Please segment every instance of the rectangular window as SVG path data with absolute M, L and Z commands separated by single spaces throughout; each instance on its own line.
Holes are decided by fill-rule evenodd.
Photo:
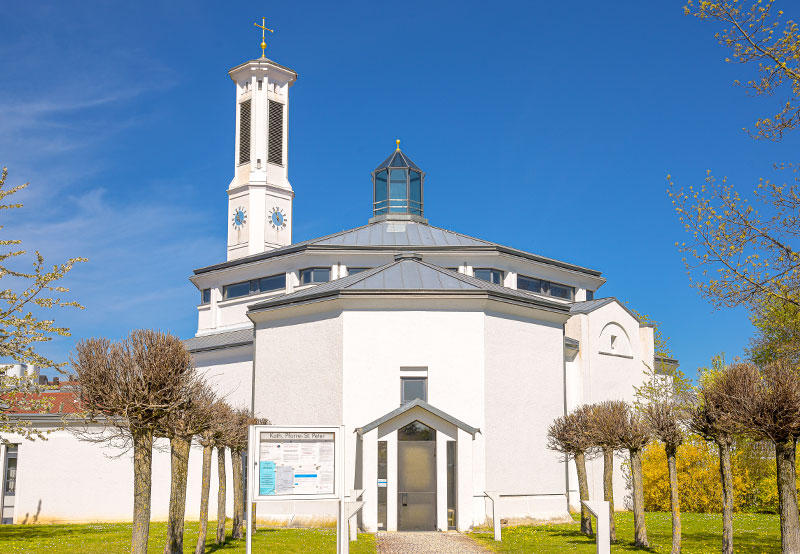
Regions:
M 239 164 L 250 162 L 251 125 L 251 100 L 246 100 L 240 103 L 239 136 Z
M 550 282 L 550 295 L 556 297 L 569 300 L 572 300 L 574 295 L 574 290 L 572 287 Z
M 518 275 L 517 280 L 517 288 L 523 290 L 531 292 L 540 293 L 542 292 L 542 284 L 541 280 L 529 277 L 522 275 Z
M 401 379 L 401 403 L 404 404 L 408 403 L 416 399 L 420 399 L 427 402 L 427 378 L 422 377 L 405 377 Z
M 378 489 L 378 530 L 387 530 L 387 501 L 388 485 L 387 481 L 388 469 L 388 454 L 387 441 L 378 441 L 378 453 L 377 476 L 378 481 L 377 485 Z
M 308 268 L 300 271 L 300 284 L 303 285 L 309 284 L 322 283 L 330 281 L 330 268 Z
M 284 273 L 262 278 L 259 280 L 259 292 L 266 292 L 285 289 L 286 287 L 286 275 Z
M 201 293 L 201 302 L 202 304 L 206 304 L 210 303 L 211 299 L 211 289 L 209 288 L 207 289 L 203 289 Z
M 588 290 L 586 292 L 586 299 L 587 301 L 595 299 L 594 298 L 594 291 Z
M 482 268 L 480 269 L 474 269 L 474 275 L 476 278 L 496 284 L 501 285 L 503 284 L 503 272 L 496 269 Z
M 574 288 L 569 286 L 551 282 L 522 275 L 517 275 L 517 287 L 518 289 L 552 296 L 569 300 L 574 299 Z M 588 297 L 590 291 L 587 291 L 587 299 L 592 299 Z
M 17 458 L 17 445 L 12 445 L 7 447 L 5 465 L 5 473 L 3 481 L 4 494 L 7 496 L 13 496 L 16 492 Z
M 279 165 L 283 165 L 283 132 L 284 106 L 282 103 L 270 100 L 268 109 L 269 113 L 268 130 L 268 162 Z
M 246 281 L 229 285 L 223 286 L 223 298 L 228 299 L 246 296 L 250 294 L 250 281 Z
M 457 490 L 456 441 L 447 441 L 447 512 L 448 530 L 456 529 L 456 494 Z
M 364 267 L 348 267 L 348 275 L 353 275 L 367 270 L 372 268 Z

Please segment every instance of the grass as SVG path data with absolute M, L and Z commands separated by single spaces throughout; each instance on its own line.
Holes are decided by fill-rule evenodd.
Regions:
M 67 525 L 0 525 L 0 552 L 7 554 L 37 554 L 71 552 L 85 554 L 125 554 L 130 552 L 131 524 L 71 524 Z M 294 529 L 258 528 L 253 539 L 253 552 L 277 552 L 289 554 L 319 554 L 336 552 L 335 529 Z M 235 540 L 228 538 L 227 542 L 219 546 L 214 544 L 214 528 L 208 534 L 206 553 L 232 554 L 245 552 L 245 540 Z M 159 554 L 163 552 L 166 530 L 166 523 L 151 523 L 148 553 Z M 358 541 L 350 543 L 350 552 L 354 554 L 374 554 L 376 550 L 374 536 L 370 534 L 359 534 Z M 187 522 L 184 537 L 184 553 L 193 553 L 198 534 L 198 522 Z
M 596 550 L 594 540 L 579 534 L 579 523 L 571 524 L 509 527 L 502 530 L 502 543 L 494 543 L 491 531 L 482 529 L 470 534 L 472 538 L 496 552 L 520 554 L 526 553 L 545 554 L 576 553 L 592 554 Z M 780 552 L 780 536 L 778 515 L 770 514 L 734 514 L 734 549 L 737 554 L 768 554 Z M 615 517 L 618 541 L 612 548 L 612 552 L 634 552 L 669 553 L 671 549 L 671 518 L 669 513 L 646 513 L 646 522 L 650 549 L 641 549 L 633 547 L 633 519 L 631 513 L 617 513 Z M 682 513 L 682 554 L 704 554 L 721 551 L 721 514 Z

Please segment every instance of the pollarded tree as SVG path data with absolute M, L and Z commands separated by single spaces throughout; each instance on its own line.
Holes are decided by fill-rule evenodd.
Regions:
M 796 364 L 778 361 L 759 368 L 749 363 L 732 364 L 727 370 L 729 377 L 723 381 L 720 393 L 727 398 L 726 409 L 742 432 L 757 440 L 768 440 L 775 445 L 778 495 L 781 533 L 781 549 L 784 554 L 800 552 L 800 514 L 798 508 L 796 481 L 796 441 L 800 431 L 800 369 Z
M 648 366 L 644 384 L 636 389 L 637 393 L 636 409 L 643 415 L 654 438 L 663 444 L 666 452 L 667 467 L 669 479 L 671 513 L 672 517 L 672 545 L 671 554 L 681 554 L 681 528 L 677 460 L 677 451 L 684 439 L 688 416 L 691 386 L 680 370 L 667 368 L 662 365 L 659 371 Z
M 36 351 L 36 346 L 57 336 L 70 336 L 69 328 L 56 326 L 54 318 L 41 318 L 43 310 L 65 307 L 83 308 L 77 302 L 64 300 L 63 296 L 70 290 L 59 283 L 77 263 L 86 262 L 86 258 L 73 258 L 47 269 L 42 255 L 36 251 L 31 270 L 24 270 L 20 267 L 12 267 L 14 259 L 21 265 L 20 261 L 26 254 L 19 239 L 1 239 L 0 248 L 9 249 L 0 253 L 0 279 L 4 279 L 0 292 L 0 359 L 11 360 L 20 364 L 32 364 L 42 369 L 52 368 L 59 369 L 65 364 L 56 362 Z M 30 421 L 9 415 L 14 414 L 48 411 L 50 404 L 41 394 L 47 387 L 40 386 L 35 376 L 13 376 L 8 373 L 9 366 L 0 366 L 0 432 L 14 434 L 31 440 L 45 436 L 41 431 L 31 426 Z M 28 183 L 6 189 L 7 168 L 3 167 L 0 173 L 0 211 L 22 208 L 22 203 L 9 202 L 11 196 L 27 187 Z M 0 444 L 7 443 L 7 439 L 0 438 Z
M 232 533 L 232 538 L 242 538 L 245 513 L 244 508 L 244 482 L 242 470 L 243 453 L 247 450 L 249 430 L 250 425 L 267 425 L 271 422 L 266 419 L 253 417 L 252 413 L 247 407 L 234 410 L 230 436 L 226 440 L 231 452 L 233 485 L 234 489 L 233 499 L 234 503 Z
M 609 501 L 610 519 L 610 535 L 612 541 L 616 541 L 616 532 L 614 514 L 613 477 L 614 453 L 622 448 L 620 440 L 620 430 L 625 423 L 628 409 L 626 403 L 622 401 L 604 401 L 591 406 L 591 416 L 588 431 L 593 445 L 601 449 L 603 453 L 603 478 L 604 500 Z
M 203 448 L 202 466 L 200 516 L 198 539 L 196 545 L 195 554 L 205 554 L 208 519 L 211 472 L 211 461 L 214 448 L 221 448 L 223 453 L 221 458 L 222 464 L 222 473 L 219 486 L 222 493 L 221 503 L 222 507 L 222 538 L 219 543 L 224 542 L 225 517 L 225 474 L 223 438 L 230 433 L 229 427 L 231 423 L 231 407 L 222 400 L 216 400 L 211 408 L 212 418 L 209 428 L 198 435 L 197 440 Z
M 215 542 L 219 545 L 225 543 L 226 509 L 226 485 L 227 479 L 225 461 L 225 455 L 226 449 L 230 443 L 232 437 L 236 435 L 236 420 L 233 409 L 227 404 L 221 404 L 218 408 L 219 412 L 217 421 L 219 426 L 217 430 L 221 433 L 216 438 L 218 469 L 217 528 L 216 529 Z
M 86 339 L 79 342 L 72 357 L 72 364 L 78 376 L 81 405 L 87 422 L 104 424 L 106 431 L 101 434 L 93 434 L 94 440 L 111 441 L 120 439 L 133 448 L 134 491 L 132 545 L 132 554 L 146 554 L 149 534 L 152 476 L 152 454 L 154 433 L 168 416 L 183 409 L 191 402 L 191 390 L 186 384 L 192 369 L 191 358 L 180 339 L 169 334 L 148 330 L 138 330 L 130 333 L 126 339 L 115 343 L 103 338 Z
M 183 539 L 189 457 L 193 438 L 209 430 L 213 426 L 215 394 L 193 369 L 187 376 L 187 386 L 190 392 L 190 401 L 182 409 L 174 411 L 162 420 L 157 430 L 158 435 L 169 439 L 171 460 L 171 482 L 166 541 L 163 554 L 183 554 Z
M 621 446 L 628 450 L 630 459 L 632 483 L 633 511 L 634 519 L 634 542 L 637 547 L 649 547 L 646 529 L 644 506 L 644 498 L 641 455 L 644 448 L 651 440 L 651 431 L 644 416 L 638 412 L 629 408 L 626 412 L 623 424 L 619 430 L 619 441 Z
M 731 452 L 737 426 L 729 410 L 730 397 L 726 390 L 733 386 L 733 378 L 721 355 L 712 359 L 712 368 L 703 370 L 701 372 L 695 400 L 689 408 L 689 425 L 692 430 L 707 441 L 715 443 L 718 447 L 722 490 L 722 517 L 723 521 L 722 538 L 722 554 L 733 554 L 733 500 L 734 488 L 731 464 Z
M 547 447 L 551 450 L 561 453 L 566 461 L 574 460 L 577 470 L 580 501 L 589 500 L 589 493 L 586 466 L 586 457 L 591 453 L 593 446 L 589 431 L 591 412 L 591 406 L 580 406 L 566 415 L 558 418 L 549 426 Z M 587 508 L 581 503 L 581 532 L 588 536 L 592 535 L 591 515 Z

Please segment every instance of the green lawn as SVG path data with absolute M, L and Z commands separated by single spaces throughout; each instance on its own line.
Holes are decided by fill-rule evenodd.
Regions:
M 88 524 L 84 525 L 0 525 L 0 552 L 7 554 L 74 553 L 87 554 L 123 554 L 130 553 L 131 524 Z M 277 552 L 289 554 L 336 553 L 335 534 L 333 529 L 264 529 L 257 530 L 253 540 L 253 552 Z M 213 530 L 210 530 L 206 553 L 218 552 L 227 554 L 245 553 L 245 540 L 230 540 L 222 546 L 213 545 Z M 162 554 L 166 532 L 164 523 L 152 523 L 148 551 L 153 554 Z M 359 534 L 359 540 L 351 543 L 350 552 L 354 554 L 374 554 L 376 550 L 374 536 L 370 534 Z M 197 522 L 187 522 L 184 538 L 184 553 L 193 553 L 197 537 Z
M 543 554 L 580 553 L 595 553 L 595 541 L 579 534 L 579 523 L 556 525 L 508 527 L 503 529 L 502 543 L 494 543 L 490 530 L 480 530 L 469 536 L 497 552 L 518 554 L 527 553 Z M 778 515 L 736 514 L 734 518 L 734 549 L 737 554 L 764 554 L 781 552 Z M 671 519 L 669 513 L 647 513 L 646 520 L 650 549 L 638 549 L 633 546 L 633 519 L 631 513 L 618 513 L 615 518 L 619 542 L 612 546 L 612 552 L 640 552 L 669 553 L 671 544 Z M 717 514 L 687 514 L 682 514 L 682 554 L 705 554 L 719 551 L 721 546 L 721 516 Z

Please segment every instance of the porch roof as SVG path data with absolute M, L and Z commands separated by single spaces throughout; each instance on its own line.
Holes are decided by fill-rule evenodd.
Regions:
M 407 403 L 362 427 L 357 428 L 355 431 L 362 435 L 395 418 L 417 407 L 427 411 L 432 414 L 444 420 L 469 433 L 474 437 L 475 434 L 480 432 L 480 429 L 471 426 L 420 399 L 416 399 L 411 402 Z

